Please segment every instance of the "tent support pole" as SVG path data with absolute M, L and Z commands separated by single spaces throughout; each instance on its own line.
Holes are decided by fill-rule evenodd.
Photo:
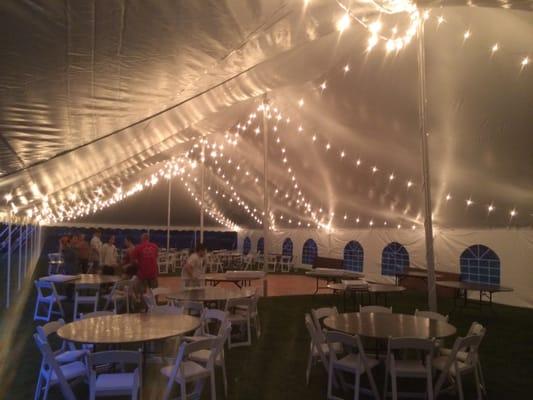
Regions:
M 263 236 L 264 240 L 263 255 L 264 264 L 263 268 L 266 273 L 268 270 L 268 256 L 270 248 L 268 239 L 269 227 L 269 219 L 270 209 L 268 187 L 268 174 L 269 170 L 268 165 L 268 126 L 266 108 L 268 104 L 268 98 L 265 92 L 263 99 L 263 116 L 262 121 L 264 156 L 264 204 L 263 227 Z
M 8 237 L 7 260 L 7 268 L 6 291 L 6 308 L 9 308 L 10 304 L 10 292 L 11 270 L 11 252 L 12 230 L 12 222 L 10 217 L 8 224 Z
M 423 182 L 424 194 L 424 221 L 426 252 L 426 259 L 428 276 L 427 280 L 428 306 L 431 311 L 437 311 L 437 301 L 435 281 L 435 264 L 433 240 L 432 209 L 428 147 L 428 133 L 426 129 L 426 108 L 427 104 L 426 85 L 426 68 L 425 55 L 424 32 L 424 19 L 421 17 L 418 29 L 418 51 L 419 95 L 419 129 L 421 141 Z
M 28 253 L 28 230 L 29 226 L 27 223 L 25 226 L 25 227 L 24 248 L 25 246 L 24 254 L 25 252 L 24 261 L 25 269 L 26 273 L 24 274 L 27 274 L 29 269 L 32 273 L 34 271 L 29 268 Z
M 17 291 L 19 291 L 21 287 L 21 282 L 22 262 L 22 229 L 23 225 L 21 224 L 19 225 L 18 246 L 18 264 L 17 285 Z
M 204 245 L 204 212 L 205 190 L 205 140 L 206 139 L 202 140 L 201 161 L 201 196 L 200 219 L 200 243 Z
M 171 190 L 172 176 L 170 172 L 169 171 L 168 190 L 168 194 L 167 215 L 167 235 L 166 246 L 167 252 L 166 257 L 167 271 L 169 270 L 170 264 L 170 233 L 171 211 Z

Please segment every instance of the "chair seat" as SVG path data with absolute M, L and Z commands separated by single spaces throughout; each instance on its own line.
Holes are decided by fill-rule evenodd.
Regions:
M 231 314 L 226 318 L 231 322 L 240 322 L 244 323 L 247 322 L 247 318 L 246 315 L 236 314 Z
M 197 363 L 193 361 L 185 361 L 181 363 L 180 369 L 176 376 L 176 381 L 189 380 L 195 378 L 208 377 L 210 374 L 208 369 Z M 170 376 L 174 367 L 172 364 L 161 369 L 161 373 L 167 377 L 171 377 Z M 182 378 L 182 371 L 184 372 L 184 376 Z
M 465 361 L 467 358 L 468 354 L 467 352 L 459 351 L 457 354 L 457 358 L 461 361 Z M 443 355 L 449 356 L 450 355 L 452 350 L 447 348 L 441 348 L 439 352 Z
M 191 353 L 188 358 L 193 361 L 197 362 L 201 364 L 205 364 L 209 361 L 208 360 L 211 355 L 212 350 L 204 349 Z M 219 354 L 216 360 L 216 365 L 221 365 L 222 359 L 221 354 Z
M 335 352 L 338 353 L 342 352 L 343 348 L 341 344 L 339 343 L 333 343 L 332 346 Z M 329 347 L 327 343 L 322 343 L 320 346 L 324 354 L 329 354 Z M 315 348 L 317 347 L 313 347 L 313 356 L 318 356 L 319 354 L 317 349 Z
M 95 296 L 78 296 L 80 295 L 76 296 L 76 300 L 78 304 L 82 303 L 93 304 L 99 299 Z
M 365 372 L 365 368 L 362 362 L 360 363 L 360 354 L 350 353 L 344 357 L 334 362 L 335 368 L 338 368 L 349 371 L 358 371 L 359 375 Z M 373 368 L 380 363 L 378 360 L 370 358 L 371 359 L 367 359 L 369 369 Z M 361 366 L 359 370 L 359 365 Z
M 96 381 L 95 387 L 97 392 L 101 391 L 124 392 L 130 393 L 134 385 L 134 373 L 114 373 L 112 374 L 101 374 L 97 376 Z
M 187 336 L 183 338 L 184 341 L 191 342 L 196 342 L 207 339 L 211 339 L 217 336 L 213 335 L 196 335 L 194 336 Z
M 63 295 L 58 295 L 56 296 L 52 294 L 50 295 L 40 297 L 40 299 L 39 301 L 49 302 L 62 301 L 66 300 L 67 297 Z
M 395 368 L 397 376 L 403 376 L 403 375 L 412 377 L 418 375 L 425 378 L 427 372 L 424 364 L 419 360 L 395 360 Z
M 60 363 L 61 364 L 70 363 L 76 361 L 85 356 L 88 352 L 87 350 L 68 350 L 56 355 L 55 357 L 56 361 Z
M 61 365 L 60 368 L 66 380 L 69 380 L 87 375 L 87 370 L 86 365 L 79 361 L 77 361 L 67 364 Z M 52 371 L 51 380 L 52 383 L 56 383 L 58 380 L 56 373 Z
M 438 356 L 440 357 L 436 357 L 433 361 L 433 367 L 438 370 L 443 371 L 445 368 L 449 358 L 448 356 Z M 471 368 L 463 362 L 459 361 L 457 363 L 460 373 L 464 370 Z M 456 373 L 455 364 L 454 363 L 450 366 L 449 373 L 455 377 Z

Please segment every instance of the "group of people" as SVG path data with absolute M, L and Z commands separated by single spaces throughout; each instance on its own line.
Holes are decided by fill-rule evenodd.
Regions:
M 159 249 L 157 245 L 150 241 L 147 233 L 142 234 L 140 243 L 136 245 L 131 237 L 126 237 L 124 241 L 124 250 L 121 259 L 119 258 L 114 235 L 110 235 L 103 244 L 101 237 L 101 231 L 96 230 L 88 243 L 84 234 L 75 234 L 61 237 L 59 244 L 59 250 L 62 255 L 65 274 L 73 275 L 90 272 L 112 275 L 119 275 L 129 278 L 136 276 L 143 286 L 152 288 L 157 287 L 158 268 L 157 263 Z

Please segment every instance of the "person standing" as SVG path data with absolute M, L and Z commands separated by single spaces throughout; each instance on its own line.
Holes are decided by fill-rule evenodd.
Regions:
M 155 243 L 150 242 L 148 233 L 143 233 L 141 237 L 141 242 L 135 248 L 132 253 L 133 258 L 137 263 L 137 276 L 142 287 L 141 289 L 143 293 L 148 288 L 155 288 L 159 285 L 157 281 L 158 275 L 158 268 L 157 264 L 158 254 L 158 247 Z
M 124 242 L 125 246 L 122 261 L 121 267 L 123 272 L 130 278 L 137 274 L 137 263 L 134 258 L 134 254 L 135 246 L 131 237 L 127 236 Z
M 78 243 L 77 241 L 79 263 L 82 273 L 87 273 L 90 253 L 90 249 L 89 244 L 85 238 L 85 236 L 82 232 L 78 236 Z
M 203 261 L 206 254 L 206 250 L 203 244 L 199 243 L 196 247 L 194 252 L 190 255 L 185 264 L 182 270 L 182 276 L 184 287 L 198 287 L 203 285 Z
M 102 266 L 102 273 L 108 275 L 115 275 L 118 269 L 118 253 L 115 244 L 115 236 L 111 235 L 106 243 L 101 247 L 101 253 L 100 262 Z
M 62 250 L 61 252 L 63 260 L 64 273 L 67 275 L 76 275 L 80 273 L 79 265 L 78 256 L 77 250 L 71 236 L 66 236 L 61 239 L 61 246 Z
M 96 272 L 98 270 L 100 263 L 102 244 L 101 237 L 101 233 L 98 229 L 93 235 L 90 242 L 90 257 L 89 261 L 92 262 L 92 270 Z

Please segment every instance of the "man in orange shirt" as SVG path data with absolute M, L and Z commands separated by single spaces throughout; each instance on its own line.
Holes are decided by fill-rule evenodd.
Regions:
M 143 293 L 148 288 L 155 288 L 159 285 L 157 281 L 158 275 L 158 268 L 157 264 L 158 254 L 158 246 L 154 243 L 150 242 L 148 233 L 143 233 L 141 237 L 141 243 L 135 247 L 132 253 L 132 258 L 137 261 L 137 276 L 141 283 Z

